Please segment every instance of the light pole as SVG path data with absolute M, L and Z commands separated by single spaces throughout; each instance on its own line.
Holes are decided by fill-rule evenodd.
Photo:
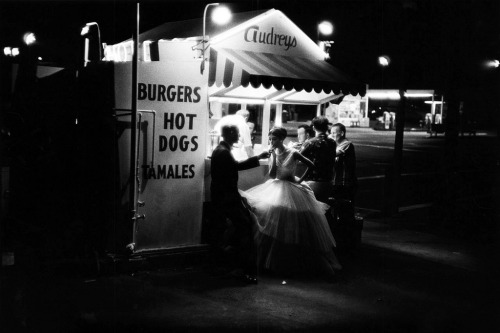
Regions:
M 405 120 L 406 97 L 405 96 L 406 87 L 405 66 L 405 57 L 401 54 L 400 64 L 399 101 L 396 112 L 395 123 L 395 130 L 394 153 L 392 165 L 386 169 L 385 194 L 385 203 L 384 212 L 387 216 L 391 216 L 399 212 L 399 201 L 402 165 L 403 149 L 403 144 Z M 378 62 L 382 69 L 382 90 L 384 87 L 384 74 L 385 68 L 389 66 L 391 62 L 390 57 L 386 55 L 378 56 Z
M 324 36 L 328 36 L 332 34 L 333 32 L 333 25 L 331 22 L 327 21 L 323 21 L 317 24 L 317 35 L 318 43 L 320 40 L 320 34 Z
M 91 27 L 95 26 L 96 28 L 97 34 L 96 38 L 97 42 L 97 57 L 98 57 L 97 61 L 103 60 L 102 59 L 102 48 L 101 41 L 100 30 L 99 26 L 97 22 L 89 22 L 91 23 L 86 23 L 86 25 L 82 28 L 81 33 L 81 37 L 82 35 L 85 39 L 84 54 L 84 65 L 85 67 L 88 62 L 95 59 L 90 59 L 90 39 L 94 37 L 90 32 Z
M 202 54 L 201 73 L 203 74 L 205 66 L 205 55 L 206 45 L 205 47 L 206 39 L 206 16 L 209 6 L 219 6 L 219 3 L 210 3 L 205 6 L 203 16 L 203 25 L 202 48 Z M 212 19 L 218 24 L 224 24 L 228 22 L 231 18 L 231 14 L 229 10 L 225 7 L 218 7 L 219 11 L 214 11 Z
M 317 25 L 317 42 L 322 51 L 325 52 L 327 58 L 328 58 L 329 50 L 331 46 L 334 42 L 332 41 L 328 41 L 322 40 L 321 36 L 329 36 L 333 34 L 333 32 L 334 28 L 332 23 L 328 21 L 324 20 L 326 21 L 319 22 Z

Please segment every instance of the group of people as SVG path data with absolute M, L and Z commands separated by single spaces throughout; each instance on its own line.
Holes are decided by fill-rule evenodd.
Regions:
M 241 268 L 245 280 L 249 283 L 257 283 L 257 273 L 260 268 L 288 276 L 296 273 L 316 271 L 330 277 L 343 268 L 335 253 L 336 242 L 332 232 L 330 199 L 338 196 L 347 200 L 353 200 L 356 186 L 354 145 L 346 139 L 346 129 L 341 123 L 333 125 L 329 136 L 328 119 L 324 117 L 315 117 L 311 123 L 311 131 L 305 126 L 301 126 L 298 132 L 299 144 L 285 146 L 284 142 L 287 136 L 287 131 L 279 126 L 274 128 L 269 132 L 270 150 L 238 162 L 231 153 L 232 146 L 238 142 L 240 133 L 237 125 L 228 123 L 221 126 L 222 140 L 212 154 L 212 175 L 211 192 L 213 206 L 232 223 L 232 234 L 227 240 L 226 249 L 236 252 L 234 264 Z M 260 159 L 269 158 L 269 180 L 246 191 L 238 190 L 238 171 L 257 167 Z M 306 168 L 304 173 L 296 175 L 298 163 L 303 163 Z

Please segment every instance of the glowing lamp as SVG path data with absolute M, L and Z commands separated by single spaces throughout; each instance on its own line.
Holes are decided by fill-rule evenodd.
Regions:
M 323 35 L 331 35 L 333 32 L 333 26 L 331 22 L 327 21 L 322 21 L 318 26 L 318 28 L 319 32 Z
M 390 63 L 390 58 L 387 56 L 380 56 L 378 59 L 380 65 L 384 67 L 388 66 Z
M 223 25 L 227 23 L 231 20 L 232 16 L 231 12 L 230 11 L 227 7 L 221 6 L 220 7 L 216 7 L 213 11 L 211 17 L 214 22 L 219 25 Z
M 202 74 L 204 72 L 205 64 L 205 53 L 207 40 L 206 39 L 206 17 L 207 11 L 210 6 L 219 6 L 219 3 L 210 3 L 205 6 L 203 16 L 203 26 L 202 53 L 202 60 L 200 70 Z M 215 9 L 219 9 L 219 11 L 214 10 L 212 14 L 212 18 L 216 24 L 225 24 L 231 19 L 231 15 L 229 10 L 225 7 L 218 7 Z
M 89 33 L 89 26 L 87 25 L 83 27 L 81 31 L 81 36 L 83 36 Z
M 487 66 L 493 68 L 498 68 L 500 65 L 500 64 L 499 60 L 492 60 L 487 62 Z
M 81 34 L 84 38 L 84 66 L 86 66 L 88 62 L 93 61 L 102 61 L 102 49 L 100 31 L 99 25 L 95 22 L 89 22 L 82 27 Z M 95 29 L 90 30 L 93 25 Z
M 23 39 L 26 45 L 30 45 L 36 42 L 36 38 L 33 32 L 28 32 L 24 35 Z

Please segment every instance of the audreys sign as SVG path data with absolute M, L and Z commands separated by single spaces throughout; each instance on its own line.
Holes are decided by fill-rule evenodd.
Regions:
M 244 38 L 246 42 L 251 42 L 261 44 L 266 44 L 283 46 L 288 51 L 291 47 L 297 47 L 297 42 L 296 37 L 284 34 L 280 34 L 275 32 L 273 26 L 269 32 L 261 31 L 257 25 L 246 28 Z

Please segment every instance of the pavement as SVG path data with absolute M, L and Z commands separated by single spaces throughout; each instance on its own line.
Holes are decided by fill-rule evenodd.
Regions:
M 446 188 L 451 198 L 455 192 L 476 199 L 489 195 L 494 199 L 471 202 L 443 200 L 433 207 L 415 199 L 393 216 L 384 218 L 376 209 L 381 190 L 363 199 L 373 205 L 356 212 L 365 219 L 360 246 L 355 251 L 338 253 L 343 267 L 334 280 L 312 275 L 285 277 L 262 272 L 257 285 L 249 285 L 229 275 L 211 251 L 180 252 L 166 256 L 147 256 L 130 258 L 93 256 L 88 250 L 85 256 L 68 258 L 57 249 L 73 248 L 67 245 L 73 238 L 65 238 L 65 234 L 52 234 L 49 224 L 39 223 L 36 230 L 27 230 L 22 226 L 23 238 L 33 246 L 16 245 L 14 250 L 3 253 L 0 274 L 0 332 L 297 332 L 496 332 L 500 326 L 500 265 L 500 234 L 498 228 L 498 187 L 490 186 L 492 179 L 477 176 L 492 170 L 477 167 L 473 177 L 443 178 L 453 182 Z M 356 129 L 349 133 L 360 138 L 370 129 Z M 420 188 L 411 182 L 412 200 Z M 377 130 L 376 135 L 389 137 L 395 134 Z M 465 140 L 475 149 L 478 140 Z M 384 177 L 371 170 L 370 177 Z M 44 230 L 52 237 L 40 237 Z M 424 194 L 436 189 L 431 185 Z M 473 167 L 482 164 L 474 160 Z M 426 136 L 424 132 L 412 136 Z M 369 169 L 377 165 L 370 162 Z M 435 214 L 446 210 L 447 214 Z
M 1 332 L 302 332 L 497 332 L 500 322 L 498 242 L 469 242 L 437 232 L 427 232 L 422 228 L 403 223 L 404 215 L 388 218 L 366 216 L 364 221 L 361 246 L 354 252 L 346 252 L 340 255 L 344 268 L 333 281 L 310 275 L 286 277 L 263 273 L 259 277 L 259 285 L 247 285 L 239 279 L 229 277 L 214 261 L 208 252 L 178 254 L 163 258 L 128 261 L 105 261 L 57 264 L 46 262 L 28 265 L 3 265 L 1 273 Z

